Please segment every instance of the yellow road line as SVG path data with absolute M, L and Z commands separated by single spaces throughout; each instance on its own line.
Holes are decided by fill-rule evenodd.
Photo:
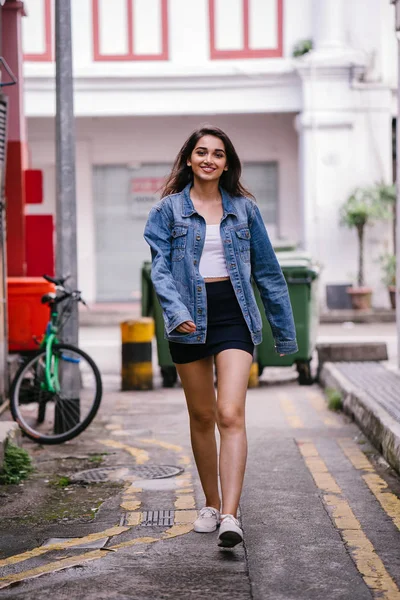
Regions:
M 301 428 L 305 428 L 302 419 L 298 416 L 296 412 L 296 408 L 293 402 L 286 396 L 281 395 L 279 398 L 281 407 L 285 415 L 286 419 L 291 427 L 296 429 Z
M 400 592 L 396 584 L 387 571 L 382 561 L 376 552 L 371 542 L 362 530 L 360 523 L 355 516 L 350 506 L 344 497 L 340 488 L 333 477 L 329 473 L 326 465 L 320 457 L 316 447 L 311 441 L 298 441 L 299 449 L 312 476 L 318 488 L 325 492 L 323 500 L 330 509 L 331 518 L 349 549 L 352 557 L 367 586 L 376 593 L 378 597 L 387 600 L 400 600 Z M 320 477 L 326 478 L 329 474 L 330 482 L 328 488 L 332 488 L 333 493 L 328 490 L 324 484 L 324 479 L 321 485 Z
M 187 471 L 176 478 L 177 487 L 175 491 L 176 498 L 174 505 L 177 510 L 188 510 L 196 508 L 196 503 L 194 495 L 194 490 L 192 482 L 192 477 L 191 472 Z M 181 454 L 180 459 L 181 464 L 185 464 L 186 466 L 190 466 L 191 462 L 188 456 Z
M 143 488 L 136 487 L 135 484 L 130 484 L 124 491 L 122 496 L 122 500 L 119 506 L 124 510 L 130 513 L 131 512 L 136 511 L 140 508 L 142 503 L 140 499 L 137 498 L 137 494 L 141 494 Z
M 193 496 L 187 495 L 182 496 L 178 497 L 174 503 L 175 508 L 179 510 L 181 510 L 194 509 L 196 505 L 195 504 L 195 500 Z
M 127 525 L 132 526 L 138 526 L 141 522 L 142 517 L 142 513 L 140 512 L 129 512 L 126 517 L 126 521 Z
M 188 533 L 193 530 L 193 524 L 191 523 L 187 523 L 185 524 L 175 524 L 170 528 L 165 531 L 161 534 L 161 538 L 164 539 L 168 539 L 180 536 Z
M 104 558 L 108 555 L 107 551 L 101 550 L 96 550 L 76 556 L 70 557 L 15 574 L 0 578 L 0 589 L 10 586 L 14 583 L 59 571 L 93 560 Z M 147 537 L 137 538 L 108 547 L 108 550 L 118 550 L 140 544 L 148 544 L 163 540 L 174 538 L 189 533 L 193 528 L 193 523 L 181 523 L 174 525 L 166 531 L 162 533 L 159 538 Z
M 314 392 L 307 392 L 306 395 L 307 399 L 316 412 L 320 415 L 321 419 L 327 427 L 334 427 L 338 428 L 344 426 L 338 416 L 339 415 L 331 414 L 327 407 L 326 402 L 324 398 L 320 393 Z
M 177 510 L 175 511 L 174 520 L 174 524 L 193 524 L 197 517 L 197 511 L 195 510 Z
M 129 530 L 133 526 L 140 525 L 142 514 L 138 509 L 142 502 L 136 498 L 136 494 L 141 493 L 143 489 L 136 487 L 134 483 L 124 490 L 121 506 L 127 512 L 127 520 L 128 526 L 116 527 L 80 538 L 75 538 L 66 542 L 38 548 L 0 561 L 0 566 L 7 566 L 31 559 L 54 550 L 64 550 L 106 537 L 110 537 Z M 107 548 L 114 551 L 142 543 L 152 543 L 186 534 L 193 529 L 193 523 L 198 513 L 195 509 L 195 502 L 192 484 L 192 475 L 187 472 L 176 478 L 177 482 L 174 525 L 162 533 L 159 538 L 148 537 L 138 538 L 117 544 Z M 17 582 L 69 568 L 85 562 L 103 558 L 108 554 L 106 550 L 95 550 L 76 556 L 70 557 L 56 561 L 25 571 L 0 578 L 0 589 Z M 130 453 L 139 465 L 149 460 L 149 454 L 144 450 L 130 446 L 114 440 L 99 440 L 108 447 L 122 449 Z M 180 453 L 179 463 L 189 467 L 191 462 L 189 457 L 182 454 L 183 450 L 181 446 L 152 439 L 143 439 L 142 443 L 149 443 Z
M 85 536 L 80 538 L 73 538 L 65 542 L 52 544 L 44 547 L 42 546 L 23 553 L 12 556 L 2 560 L 0 560 L 0 567 L 2 567 L 16 564 L 23 561 L 31 559 L 54 550 L 62 550 L 79 546 L 85 543 L 96 541 L 102 538 L 115 536 L 129 530 L 130 527 L 120 526 L 107 529 L 103 531 Z
M 400 530 L 400 499 L 394 494 L 390 490 L 387 483 L 376 473 L 374 467 L 365 455 L 351 439 L 338 439 L 339 445 L 348 459 L 357 470 L 362 470 L 368 472 L 361 477 L 380 504 L 385 512 L 393 521 L 396 527 Z
M 142 438 L 138 440 L 139 442 L 149 444 L 154 446 L 158 446 L 165 449 L 174 451 L 174 452 L 178 453 L 183 452 L 183 450 L 182 446 L 181 446 L 160 440 L 159 440 L 152 438 Z
M 127 501 L 122 501 L 120 505 L 122 509 L 129 512 L 136 511 L 140 508 L 141 504 L 141 501 L 134 501 L 131 500 Z
M 108 447 L 118 449 L 123 449 L 134 457 L 137 464 L 143 464 L 149 460 L 149 454 L 144 450 L 140 448 L 133 447 L 118 441 L 106 439 L 107 440 L 98 440 L 99 442 Z
M 97 550 L 56 561 L 25 571 L 15 574 L 9 575 L 0 579 L 0 589 L 7 587 L 14 583 L 29 579 L 35 578 L 46 574 L 59 571 L 90 561 L 103 558 L 107 556 L 109 552 L 102 550 Z M 117 545 L 111 546 L 111 550 L 116 550 L 143 543 L 152 543 L 160 540 L 158 538 L 142 537 L 144 538 L 137 538 Z

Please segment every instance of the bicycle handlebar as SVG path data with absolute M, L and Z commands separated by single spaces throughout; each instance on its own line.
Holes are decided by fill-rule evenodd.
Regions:
M 43 277 L 46 281 L 53 283 L 58 286 L 63 286 L 66 281 L 70 278 L 70 275 L 66 275 L 68 276 L 62 278 L 56 279 L 48 275 L 44 274 Z
M 47 281 L 53 283 L 59 288 L 60 288 L 64 295 L 53 298 L 47 293 L 42 299 L 42 303 L 48 303 L 53 302 L 54 304 L 58 304 L 70 297 L 74 300 L 83 304 L 87 306 L 86 302 L 83 299 L 79 290 L 70 291 L 65 289 L 64 284 L 70 277 L 70 274 L 65 277 L 57 279 L 45 274 L 44 273 L 43 278 Z

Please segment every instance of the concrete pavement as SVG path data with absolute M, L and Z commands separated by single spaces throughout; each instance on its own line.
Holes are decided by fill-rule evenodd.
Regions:
M 274 373 L 267 369 L 259 388 L 249 390 L 247 404 L 249 459 L 241 505 L 241 518 L 245 534 L 245 545 L 224 552 L 216 546 L 216 534 L 194 534 L 191 524 L 204 501 L 191 453 L 185 404 L 181 388 L 163 390 L 156 363 L 154 392 L 120 392 L 120 336 L 118 327 L 81 328 L 81 346 L 93 356 L 102 370 L 105 392 L 100 412 L 91 427 L 76 439 L 60 446 L 41 447 L 24 440 L 38 470 L 21 486 L 0 487 L 0 591 L 5 598 L 35 598 L 39 597 L 101 599 L 227 598 L 240 599 L 329 599 L 400 598 L 400 480 L 347 416 L 328 411 L 322 391 L 317 386 L 301 387 L 294 383 L 295 371 L 285 370 L 286 383 L 274 385 Z M 321 325 L 318 341 L 357 339 L 388 342 L 389 361 L 396 364 L 394 324 L 365 325 Z M 117 467 L 103 483 L 94 484 L 72 483 L 72 477 L 82 470 Z M 177 476 L 153 480 L 151 470 L 172 466 L 181 471 Z M 5 412 L 0 419 L 10 418 Z
M 119 599 L 215 598 L 254 599 L 328 599 L 400 598 L 400 481 L 347 417 L 329 412 L 319 387 L 302 388 L 292 383 L 249 390 L 247 406 L 249 458 L 241 509 L 246 544 L 224 552 L 216 546 L 216 534 L 200 535 L 190 530 L 195 512 L 204 504 L 191 454 L 184 397 L 181 388 L 148 392 L 118 392 L 118 375 L 111 368 L 104 375 L 106 391 L 100 413 L 90 428 L 75 440 L 61 446 L 42 448 L 25 441 L 38 470 L 24 486 L 0 490 L 0 587 L 3 598 L 37 599 L 51 594 L 52 598 Z M 87 485 L 71 484 L 61 486 L 61 478 L 92 467 L 139 467 L 171 465 L 184 470 L 179 476 L 160 480 L 133 474 L 124 480 Z M 174 511 L 171 526 L 143 524 L 144 516 L 163 510 Z M 52 538 L 62 538 L 55 546 L 42 546 Z M 104 544 L 106 549 L 84 547 L 90 544 Z

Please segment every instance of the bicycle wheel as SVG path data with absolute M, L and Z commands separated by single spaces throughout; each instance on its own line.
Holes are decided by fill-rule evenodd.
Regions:
M 50 372 L 53 389 L 50 389 L 46 377 L 46 351 L 42 350 L 20 367 L 13 381 L 10 392 L 10 408 L 13 417 L 27 436 L 38 443 L 47 444 L 58 444 L 76 437 L 89 425 L 97 413 L 102 395 L 102 385 L 100 372 L 91 357 L 78 348 L 68 344 L 55 344 L 52 349 Z

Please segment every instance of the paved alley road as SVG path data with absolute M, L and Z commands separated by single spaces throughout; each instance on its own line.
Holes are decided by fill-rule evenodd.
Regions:
M 59 461 L 107 450 L 102 466 L 117 466 L 126 469 L 125 482 L 105 499 L 101 483 L 88 486 L 103 500 L 94 520 L 74 518 L 31 520 L 32 500 L 25 502 L 29 518 L 21 521 L 17 513 L 29 494 L 29 481 L 14 502 L 3 504 L 0 510 L 0 593 L 3 598 L 43 599 L 115 599 L 154 600 L 161 599 L 302 600 L 325 599 L 358 600 L 371 598 L 400 599 L 400 522 L 399 479 L 374 452 L 358 429 L 346 417 L 327 411 L 322 393 L 317 386 L 307 388 L 292 384 L 260 387 L 249 391 L 247 407 L 249 458 L 241 509 L 241 517 L 245 534 L 245 545 L 224 552 L 216 546 L 216 534 L 195 534 L 190 526 L 203 501 L 190 449 L 185 405 L 181 388 L 138 393 L 111 391 L 114 380 L 110 380 L 101 411 L 92 427 L 76 440 L 55 448 L 40 448 L 27 444 L 36 461 L 40 478 L 47 460 Z M 173 465 L 183 470 L 177 477 L 153 479 L 145 472 L 129 476 L 128 469 L 135 465 L 140 468 Z M 73 485 L 66 487 L 65 498 L 72 498 L 80 492 Z M 62 538 L 51 546 L 42 545 L 51 538 Z M 158 523 L 161 516 L 170 518 L 169 525 Z M 37 503 L 46 502 L 39 493 Z

